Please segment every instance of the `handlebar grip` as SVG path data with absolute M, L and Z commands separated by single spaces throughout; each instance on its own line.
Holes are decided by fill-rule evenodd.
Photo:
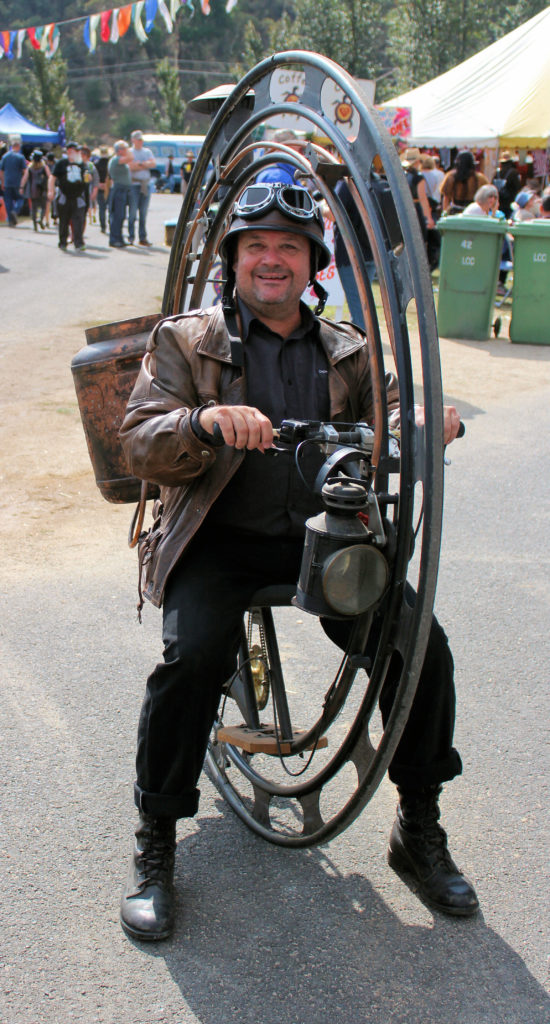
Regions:
M 457 435 L 457 439 L 463 437 L 466 431 L 466 429 L 465 425 L 463 421 L 460 421 L 459 429 L 458 430 Z
M 212 432 L 214 440 L 219 444 L 225 443 L 224 440 L 223 433 L 219 425 L 216 421 L 213 426 Z

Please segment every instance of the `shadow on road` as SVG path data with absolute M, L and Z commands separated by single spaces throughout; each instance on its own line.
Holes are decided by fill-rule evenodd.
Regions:
M 367 1021 L 371 1024 L 525 1024 L 549 1024 L 550 999 L 509 945 L 484 923 L 483 917 L 458 920 L 435 914 L 427 927 L 405 925 L 361 874 L 342 875 L 335 867 L 326 848 L 303 851 L 283 851 L 249 835 L 245 842 L 237 832 L 243 827 L 229 818 L 199 820 L 197 833 L 178 845 L 177 885 L 182 897 L 179 926 L 171 943 L 145 950 L 152 956 L 163 957 L 187 1004 L 202 1024 L 310 1024 Z M 228 872 L 228 859 L 235 856 L 234 873 Z

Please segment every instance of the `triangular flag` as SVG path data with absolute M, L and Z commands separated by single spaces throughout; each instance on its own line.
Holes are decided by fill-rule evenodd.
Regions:
M 145 30 L 148 34 L 152 29 L 158 8 L 158 0 L 145 0 L 145 13 L 146 17 L 145 26 Z
M 138 0 L 138 2 L 133 5 L 132 20 L 135 32 L 138 39 L 142 42 L 147 42 L 147 35 L 143 27 L 141 16 L 145 6 L 145 0 Z
M 211 12 L 211 10 L 209 0 L 201 0 L 201 9 L 203 14 L 208 16 Z
M 2 55 L 4 55 L 9 58 L 13 56 L 10 52 L 11 48 L 11 35 L 9 30 L 0 32 L 0 46 L 2 51 Z
M 20 58 L 22 54 L 22 49 L 23 43 L 27 33 L 27 29 L 20 29 L 17 33 L 17 58 Z
M 44 30 L 42 36 L 40 44 L 40 48 L 42 52 L 45 52 L 49 49 L 51 40 L 50 33 L 53 32 L 54 23 L 44 26 Z
M 40 42 L 39 37 L 37 40 L 37 30 L 35 27 L 27 28 L 27 34 L 30 40 L 32 47 L 36 50 L 40 50 Z
M 118 22 L 119 10 L 120 9 L 116 8 L 112 10 L 112 16 L 110 38 L 110 42 L 114 44 L 118 43 L 119 35 L 119 26 Z
M 227 0 L 226 7 L 225 9 L 227 13 L 229 13 L 234 9 L 237 4 L 238 0 Z
M 60 31 L 57 26 L 53 26 L 50 43 L 50 47 L 45 54 L 48 59 L 52 58 L 55 54 L 59 46 L 60 40 Z
M 173 22 L 169 11 L 166 5 L 165 0 L 158 0 L 158 9 L 164 21 L 167 31 L 171 33 L 173 29 Z
M 170 0 L 170 13 L 173 20 L 175 20 L 176 14 L 182 4 L 182 0 Z
M 133 9 L 132 5 L 127 5 L 124 7 L 119 9 L 118 16 L 118 23 L 119 37 L 123 37 L 126 33 L 132 21 L 132 17 Z
M 113 11 L 108 10 L 101 13 L 100 18 L 100 36 L 103 42 L 108 42 L 110 38 L 110 29 L 109 20 Z
M 97 14 L 89 17 L 86 21 L 84 28 L 84 40 L 90 52 L 91 53 L 95 52 L 97 43 L 97 30 L 100 20 L 101 14 Z

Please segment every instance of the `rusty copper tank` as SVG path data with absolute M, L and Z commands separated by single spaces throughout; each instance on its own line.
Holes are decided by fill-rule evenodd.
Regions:
M 140 499 L 141 481 L 130 474 L 118 435 L 129 398 L 138 374 L 149 334 L 161 318 L 161 314 L 152 314 L 90 328 L 85 331 L 87 343 L 73 358 L 71 366 L 83 426 L 97 485 L 106 500 L 116 503 L 136 502 Z M 152 498 L 158 494 L 158 488 L 151 484 L 148 488 L 147 497 Z

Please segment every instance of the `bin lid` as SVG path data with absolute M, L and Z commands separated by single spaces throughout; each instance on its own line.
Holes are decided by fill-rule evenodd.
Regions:
M 532 221 L 514 223 L 511 228 L 511 232 L 514 237 L 519 236 L 533 236 L 550 238 L 550 219 L 542 218 L 538 218 Z
M 477 232 L 485 234 L 503 234 L 510 228 L 504 219 L 498 219 L 481 216 L 474 216 L 459 214 L 453 216 L 441 217 L 437 223 L 437 227 L 440 232 L 453 231 L 460 233 L 469 232 L 467 233 Z

